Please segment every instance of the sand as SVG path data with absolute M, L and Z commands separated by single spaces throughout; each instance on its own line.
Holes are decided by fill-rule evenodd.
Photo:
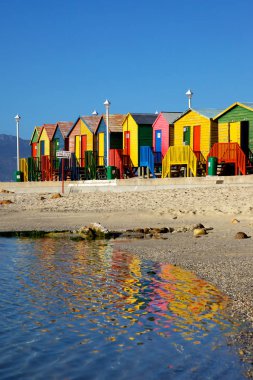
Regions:
M 157 239 L 146 237 L 140 240 L 127 240 L 119 239 L 114 242 L 118 247 L 132 252 L 144 258 L 175 264 L 195 272 L 199 276 L 214 284 L 231 299 L 230 312 L 232 317 L 245 322 L 247 326 L 246 333 L 242 334 L 241 341 L 244 345 L 243 354 L 246 359 L 252 361 L 253 353 L 253 203 L 253 185 L 217 185 L 199 188 L 183 187 L 164 190 L 156 190 L 141 192 L 104 193 L 100 192 L 90 193 L 71 193 L 60 198 L 52 199 L 52 194 L 28 194 L 0 193 L 0 200 L 9 200 L 14 203 L 0 206 L 0 231 L 50 230 L 73 230 L 93 222 L 99 222 L 110 230 L 124 230 L 137 227 L 172 227 L 176 232 L 165 234 L 163 238 Z M 192 227 L 200 222 L 207 228 L 207 235 L 197 238 L 193 236 Z M 249 238 L 239 240 L 235 239 L 235 234 L 240 231 L 245 232 Z

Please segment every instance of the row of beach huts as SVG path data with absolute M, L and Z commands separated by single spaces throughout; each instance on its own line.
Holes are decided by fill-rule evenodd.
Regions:
M 190 108 L 183 112 L 162 112 L 154 114 L 137 113 L 101 115 L 79 116 L 75 122 L 59 122 L 35 127 L 31 137 L 31 157 L 20 159 L 20 170 L 23 181 L 81 180 L 96 179 L 130 178 L 135 176 L 150 177 L 161 177 L 221 175 L 244 175 L 253 173 L 253 103 L 236 102 L 224 110 L 212 109 L 196 109 Z

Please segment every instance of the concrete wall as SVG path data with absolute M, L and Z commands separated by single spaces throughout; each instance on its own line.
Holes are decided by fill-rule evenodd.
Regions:
M 82 181 L 64 182 L 64 193 L 77 192 L 95 192 L 93 191 L 107 192 L 144 191 L 186 187 L 193 188 L 210 187 L 216 185 L 242 185 L 253 186 L 253 175 L 248 175 L 246 176 L 225 176 L 189 177 L 175 178 L 153 179 L 134 178 L 130 179 L 114 180 L 92 180 Z M 58 181 L 44 182 L 25 182 L 21 183 L 11 182 L 0 182 L 0 191 L 2 189 L 12 191 L 16 193 L 62 193 L 62 182 Z

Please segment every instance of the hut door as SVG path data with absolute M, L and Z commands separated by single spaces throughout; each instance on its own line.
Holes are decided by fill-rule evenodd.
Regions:
M 155 151 L 160 153 L 161 152 L 162 144 L 161 145 L 162 138 L 162 134 L 161 130 L 156 130 L 155 133 Z
M 104 160 L 105 146 L 105 142 L 104 133 L 99 133 L 98 138 L 98 166 L 104 166 Z
M 80 136 L 76 135 L 75 138 L 75 154 L 78 161 L 80 158 Z
M 124 150 L 124 154 L 128 156 L 130 156 L 130 131 L 125 131 L 124 134 L 124 144 L 125 142 Z
M 243 150 L 247 157 L 248 157 L 249 151 L 249 122 L 247 121 L 243 121 L 242 120 L 240 129 L 241 143 L 241 149 Z
M 183 132 L 183 141 L 184 145 L 190 145 L 190 127 L 188 126 L 186 127 L 184 127 Z
M 59 151 L 60 147 L 60 142 L 59 138 L 56 138 L 55 141 L 55 152 Z
M 32 143 L 32 157 L 37 157 L 37 143 Z
M 45 153 L 45 142 L 43 139 L 40 143 L 40 153 L 42 157 Z
M 235 142 L 239 144 L 240 146 L 240 135 L 241 123 L 239 122 L 232 122 L 230 123 L 229 124 L 229 142 Z
M 81 167 L 84 167 L 85 165 L 85 153 L 87 150 L 87 135 L 82 135 L 81 138 Z
M 200 152 L 200 139 L 201 127 L 199 124 L 198 126 L 194 126 L 193 133 L 193 151 L 196 152 Z

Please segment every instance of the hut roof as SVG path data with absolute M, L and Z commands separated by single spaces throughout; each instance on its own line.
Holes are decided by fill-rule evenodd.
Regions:
M 253 111 L 253 102 L 236 102 L 234 103 L 227 108 L 221 111 L 220 113 L 216 115 L 215 119 L 217 119 L 224 114 L 229 111 L 236 106 L 240 106 L 244 108 L 249 109 L 251 111 Z
M 57 124 L 44 124 L 41 129 L 40 133 L 40 137 L 44 128 L 45 129 L 48 137 L 50 141 L 51 141 L 55 132 L 55 130 L 57 126 Z
M 95 132 L 101 120 L 102 116 L 100 115 L 92 115 L 90 116 L 81 116 L 81 118 L 83 121 L 88 127 L 92 133 L 96 133 Z
M 110 114 L 109 117 L 109 128 L 110 132 L 122 132 L 123 128 L 123 122 L 126 116 L 127 115 L 117 114 Z M 103 118 L 106 124 L 106 116 L 104 113 Z
M 68 133 L 73 125 L 73 122 L 59 121 L 61 122 L 57 122 L 57 125 L 59 128 L 64 139 L 68 134 Z
M 182 114 L 182 112 L 166 112 L 162 111 L 161 113 L 166 120 L 169 124 L 173 124 L 174 121 L 179 118 Z
M 137 124 L 142 125 L 153 124 L 157 117 L 157 114 L 153 114 L 137 113 L 130 113 L 133 118 L 136 122 Z
M 186 115 L 190 112 L 192 111 L 197 113 L 209 119 L 214 119 L 216 115 L 217 115 L 223 110 L 219 109 L 188 109 L 183 113 L 182 113 L 178 118 L 174 120 L 174 122 L 178 121 L 178 120 Z

